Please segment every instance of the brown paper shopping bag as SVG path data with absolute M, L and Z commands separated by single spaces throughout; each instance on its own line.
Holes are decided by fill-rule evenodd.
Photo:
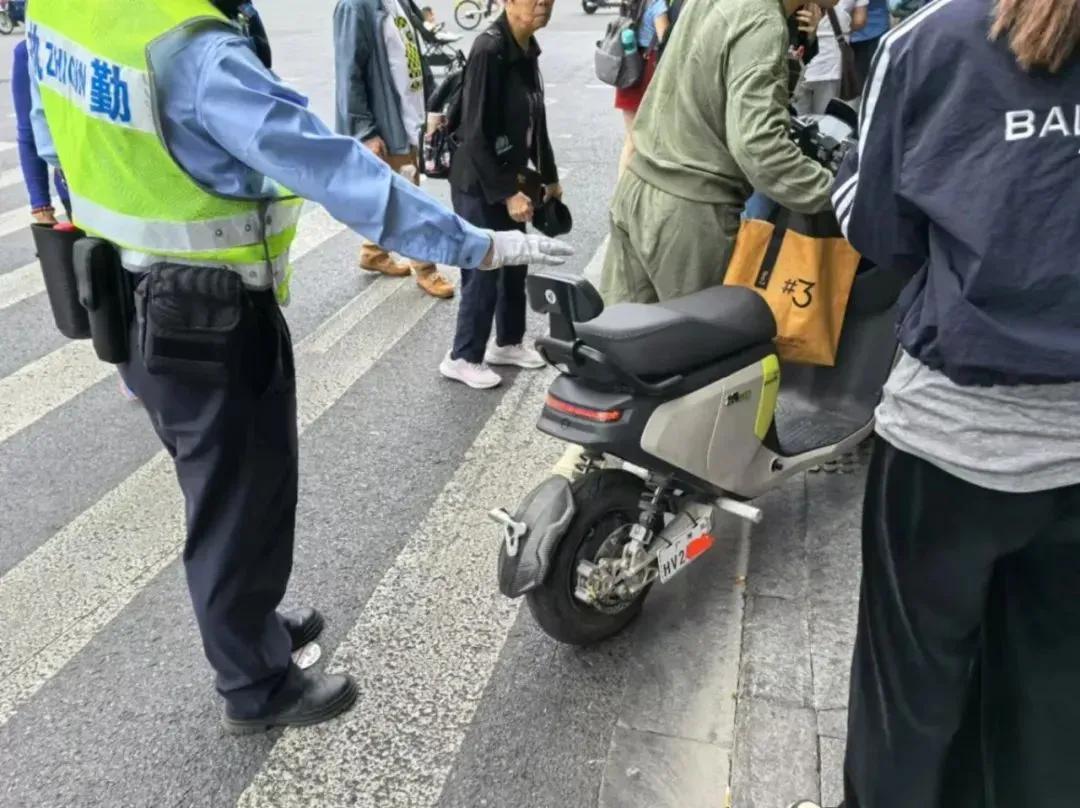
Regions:
M 834 365 L 846 307 L 860 257 L 843 237 L 831 211 L 805 216 L 778 207 L 769 221 L 749 219 L 742 222 L 724 284 L 746 286 L 758 292 L 770 306 L 776 319 L 778 353 L 785 361 L 828 366 Z

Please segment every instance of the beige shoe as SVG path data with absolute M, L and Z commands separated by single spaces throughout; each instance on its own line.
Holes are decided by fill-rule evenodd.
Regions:
M 433 267 L 416 270 L 416 282 L 419 287 L 431 296 L 441 299 L 451 299 L 455 293 L 454 285 Z
M 391 277 L 405 277 L 412 273 L 408 265 L 395 261 L 389 253 L 370 246 L 366 245 L 361 249 L 360 260 L 360 266 L 363 270 L 381 274 Z

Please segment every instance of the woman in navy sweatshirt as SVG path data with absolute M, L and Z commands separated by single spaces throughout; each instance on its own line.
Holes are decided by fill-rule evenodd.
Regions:
M 903 351 L 886 386 L 877 417 L 878 439 L 868 478 L 863 520 L 861 598 L 850 693 L 844 808 L 1041 808 L 1078 804 L 1080 788 L 1075 739 L 1080 720 L 1080 289 L 1080 181 L 1080 4 L 1055 0 L 935 0 L 884 37 L 866 86 L 859 143 L 838 175 L 833 201 L 842 227 L 854 247 L 877 264 L 911 273 L 900 303 L 898 334 Z

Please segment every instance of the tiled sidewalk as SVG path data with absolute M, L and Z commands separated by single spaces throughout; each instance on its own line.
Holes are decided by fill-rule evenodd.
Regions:
M 752 534 L 747 582 L 732 768 L 732 808 L 783 808 L 797 798 L 822 799 L 825 806 L 837 805 L 841 797 L 841 767 L 846 729 L 847 686 L 856 619 L 859 577 L 859 528 L 865 467 L 861 465 L 848 474 L 807 474 L 760 500 L 766 519 Z

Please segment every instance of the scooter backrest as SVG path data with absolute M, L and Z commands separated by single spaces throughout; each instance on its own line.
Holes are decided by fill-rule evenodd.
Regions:
M 583 276 L 563 270 L 544 270 L 534 273 L 530 273 L 527 279 L 527 291 L 530 304 L 535 312 L 550 315 L 553 331 L 557 320 L 563 320 L 573 332 L 572 324 L 590 320 L 598 316 L 604 309 L 603 302 L 597 290 Z

